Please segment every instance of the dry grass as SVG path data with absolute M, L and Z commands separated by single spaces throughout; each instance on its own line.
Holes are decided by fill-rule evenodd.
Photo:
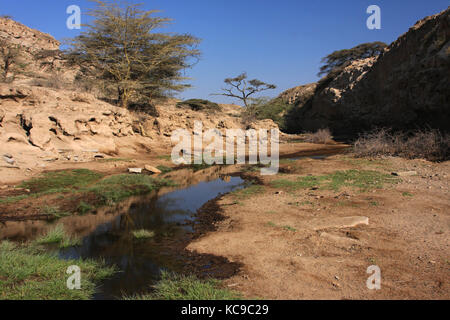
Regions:
M 333 141 L 333 137 L 330 130 L 327 128 L 323 129 L 319 129 L 316 133 L 309 133 L 305 134 L 305 141 L 310 143 L 321 144 L 327 144 Z
M 441 134 L 438 130 L 423 130 L 412 133 L 397 132 L 393 134 L 390 130 L 384 129 L 380 129 L 363 135 L 353 144 L 353 150 L 356 156 L 361 157 L 395 156 L 399 156 L 410 159 L 417 158 L 421 158 L 434 161 L 445 160 L 449 159 L 450 147 L 450 135 Z

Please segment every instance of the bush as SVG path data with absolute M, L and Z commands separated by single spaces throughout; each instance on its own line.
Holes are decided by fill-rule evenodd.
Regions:
M 186 106 L 190 107 L 193 111 L 220 111 L 222 110 L 220 106 L 216 103 L 212 102 L 208 100 L 196 99 L 189 99 L 191 100 L 181 101 L 183 102 L 178 102 L 176 106 L 179 108 L 185 107 Z
M 361 135 L 354 143 L 353 148 L 354 154 L 359 157 L 397 156 L 399 156 L 410 159 L 417 158 L 421 158 L 435 161 L 448 159 L 450 151 L 450 136 L 441 134 L 438 130 L 423 130 L 411 133 L 398 132 L 392 133 L 391 130 L 383 129 L 379 129 L 372 132 Z
M 310 143 L 321 144 L 327 144 L 333 141 L 333 137 L 330 130 L 328 128 L 324 129 L 320 129 L 315 133 L 309 133 L 305 134 L 305 141 Z

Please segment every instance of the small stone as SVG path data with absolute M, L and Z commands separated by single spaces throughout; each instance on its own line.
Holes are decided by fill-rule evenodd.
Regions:
M 391 174 L 395 176 L 399 176 L 403 177 L 408 176 L 412 176 L 417 175 L 417 172 L 415 171 L 407 171 L 405 172 L 392 172 Z
M 12 159 L 13 157 L 11 154 L 7 153 L 6 152 L 3 156 L 7 158 Z
M 5 156 L 3 158 L 5 162 L 9 163 L 7 164 L 13 165 L 15 162 L 15 160 L 11 158 L 9 158 Z
M 283 191 L 279 191 L 275 192 L 275 194 L 279 195 L 283 193 Z
M 141 168 L 128 168 L 128 172 L 131 173 L 137 174 L 141 174 L 143 169 Z

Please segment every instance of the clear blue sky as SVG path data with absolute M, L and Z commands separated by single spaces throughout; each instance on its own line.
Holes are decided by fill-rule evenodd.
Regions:
M 194 87 L 179 95 L 180 98 L 204 98 L 222 102 L 232 102 L 224 97 L 210 97 L 209 94 L 220 91 L 224 78 L 236 75 L 245 71 L 253 78 L 276 84 L 278 88 L 265 95 L 274 96 L 287 89 L 298 85 L 316 81 L 321 58 L 338 49 L 349 48 L 364 42 L 381 41 L 390 43 L 396 39 L 418 20 L 446 9 L 449 5 L 449 0 L 322 0 L 318 1 L 290 0 L 141 0 L 147 9 L 157 9 L 162 11 L 161 15 L 174 19 L 174 23 L 165 30 L 169 32 L 190 33 L 202 39 L 200 47 L 202 54 L 201 61 L 192 69 L 186 71 L 186 75 L 193 78 L 191 83 Z M 50 34 L 59 40 L 77 35 L 77 31 L 66 29 L 66 8 L 71 4 L 80 5 L 82 12 L 93 4 L 86 0 L 0 0 L 0 14 L 8 14 L 21 23 Z M 369 16 L 366 12 L 367 7 L 373 4 L 380 6 L 382 17 L 382 30 L 367 30 L 366 21 Z

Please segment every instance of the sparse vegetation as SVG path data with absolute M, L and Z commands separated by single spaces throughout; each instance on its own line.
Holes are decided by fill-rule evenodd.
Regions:
M 40 176 L 24 182 L 19 186 L 22 188 L 29 189 L 33 193 L 43 193 L 47 194 L 67 191 L 70 189 L 78 189 L 88 185 L 100 179 L 104 175 L 87 169 L 76 169 L 70 170 L 56 171 L 44 173 Z
M 291 180 L 281 179 L 273 181 L 272 185 L 277 188 L 284 188 L 293 191 L 300 189 L 311 188 L 323 188 L 338 191 L 343 187 L 350 187 L 359 189 L 362 192 L 381 188 L 388 183 L 394 183 L 399 180 L 390 175 L 381 173 L 376 171 L 352 170 L 348 170 L 346 171 L 338 171 L 334 173 L 320 176 L 308 176 L 300 177 L 295 180 Z
M 310 143 L 321 144 L 327 144 L 333 141 L 333 137 L 330 130 L 327 128 L 323 129 L 319 129 L 316 133 L 309 133 L 305 134 L 305 141 Z
M 382 42 L 375 42 L 371 43 L 364 43 L 350 49 L 346 49 L 335 51 L 322 59 L 323 66 L 320 69 L 319 76 L 328 75 L 334 71 L 339 70 L 348 65 L 355 60 L 367 58 L 377 56 L 381 54 L 387 46 L 387 44 Z
M 95 290 L 96 283 L 103 279 L 108 277 L 114 273 L 114 268 L 105 266 L 104 262 L 98 262 L 91 260 L 63 260 L 58 258 L 56 254 L 53 254 L 42 251 L 39 247 L 31 245 L 27 246 L 14 244 L 3 240 L 0 244 L 0 300 L 7 300 L 86 300 L 90 298 Z M 83 275 L 81 278 L 81 290 L 68 290 L 66 284 L 67 278 L 66 269 L 72 265 L 78 265 L 83 271 Z
M 19 202 L 31 198 L 37 198 L 54 195 L 51 199 L 58 199 L 58 208 L 50 206 L 40 209 L 40 214 L 51 214 L 58 217 L 72 213 L 76 213 L 82 215 L 93 211 L 97 208 L 104 205 L 111 205 L 121 201 L 130 196 L 142 195 L 146 194 L 163 186 L 171 186 L 175 185 L 171 181 L 160 178 L 155 178 L 145 175 L 122 174 L 105 177 L 101 174 L 87 169 L 77 169 L 73 170 L 65 170 L 45 173 L 40 176 L 24 182 L 19 187 L 30 190 L 28 194 L 7 197 L 0 200 L 0 202 L 5 204 Z M 66 197 L 60 197 L 63 193 Z
M 438 130 L 418 131 L 411 133 L 395 132 L 385 129 L 379 129 L 372 132 L 361 135 L 355 142 L 353 146 L 353 152 L 358 157 L 398 156 L 410 159 L 415 158 L 422 158 L 430 160 L 444 160 L 449 159 L 450 153 L 450 135 L 446 134 L 441 134 Z
M 153 238 L 155 235 L 156 234 L 152 231 L 150 231 L 143 229 L 139 230 L 136 230 L 132 232 L 134 238 L 141 240 L 139 239 L 146 239 Z
M 186 106 L 193 110 L 194 111 L 210 111 L 214 112 L 217 111 L 221 111 L 221 107 L 216 103 L 212 102 L 208 100 L 196 99 L 189 99 L 191 100 L 181 101 L 183 102 L 178 102 L 176 106 L 179 108 Z
M 201 280 L 194 276 L 185 276 L 163 271 L 161 280 L 154 286 L 154 291 L 152 294 L 142 295 L 131 297 L 125 297 L 125 299 L 134 300 L 237 300 L 241 298 L 241 294 L 230 290 L 224 289 L 220 287 L 220 281 L 213 279 Z
M 234 78 L 227 78 L 223 81 L 229 88 L 223 88 L 224 93 L 216 94 L 212 95 L 220 95 L 238 99 L 242 101 L 245 107 L 249 107 L 249 101 L 251 96 L 257 93 L 268 90 L 276 89 L 276 85 L 266 83 L 256 79 L 251 80 L 247 80 L 247 74 L 245 72 Z
M 25 71 L 26 64 L 23 59 L 21 52 L 22 48 L 18 45 L 12 44 L 2 39 L 0 42 L 0 80 L 3 82 L 10 82 L 14 81 L 16 75 L 20 73 Z M 8 76 L 12 73 L 11 77 Z
M 169 167 L 162 165 L 160 165 L 156 167 L 159 171 L 160 170 L 163 174 L 166 173 L 173 171 L 173 169 Z
M 243 189 L 239 189 L 232 192 L 232 193 L 236 198 L 241 199 L 247 198 L 253 195 L 260 193 L 262 193 L 264 190 L 263 186 L 259 185 L 251 185 L 248 187 Z

